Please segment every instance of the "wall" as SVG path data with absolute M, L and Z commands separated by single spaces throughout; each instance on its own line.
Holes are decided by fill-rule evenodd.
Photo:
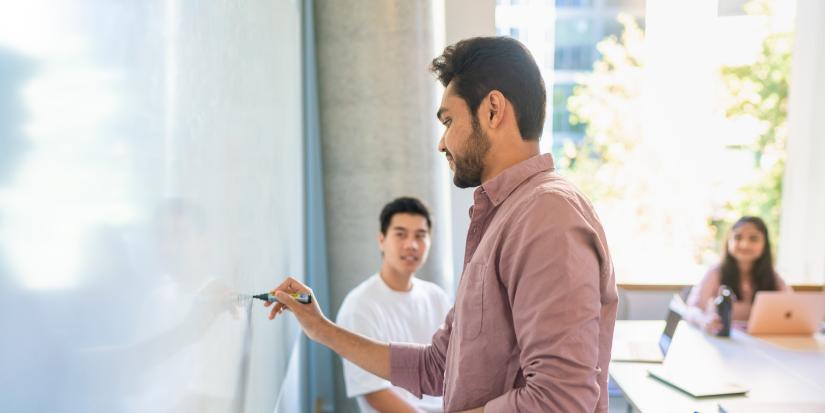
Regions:
M 794 42 L 788 96 L 788 129 L 787 158 L 783 183 L 781 229 L 778 247 L 777 268 L 780 274 L 797 282 L 820 285 L 825 284 L 825 239 L 821 234 L 825 226 L 825 191 L 821 190 L 825 174 L 825 163 L 821 162 L 825 151 L 823 104 L 825 99 L 825 45 L 822 41 L 825 31 L 821 23 L 825 13 L 825 3 L 813 1 L 798 1 L 797 5 Z

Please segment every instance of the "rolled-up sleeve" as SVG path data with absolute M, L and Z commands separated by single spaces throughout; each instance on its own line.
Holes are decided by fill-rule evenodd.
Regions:
M 520 352 L 520 363 L 525 385 L 512 390 L 486 403 L 485 412 L 536 412 L 540 411 L 595 412 L 599 399 L 600 310 L 600 263 L 604 258 L 599 255 L 598 236 L 581 212 L 587 209 L 577 207 L 575 202 L 584 202 L 554 193 L 541 193 L 527 200 L 525 207 L 504 238 L 502 249 L 510 252 L 500 258 L 500 280 L 506 288 L 513 315 L 513 324 Z
M 428 345 L 405 343 L 390 343 L 390 382 L 394 385 L 404 388 L 419 398 L 424 394 L 434 396 L 442 396 L 444 387 L 444 375 L 446 359 L 446 352 L 449 341 L 453 318 L 453 308 L 447 315 L 444 323 L 433 336 L 432 343 Z

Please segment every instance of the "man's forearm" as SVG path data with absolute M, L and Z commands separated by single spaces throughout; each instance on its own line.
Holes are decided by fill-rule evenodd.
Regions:
M 316 341 L 326 346 L 344 358 L 363 369 L 388 381 L 390 373 L 390 351 L 388 343 L 377 341 L 347 330 L 329 321 L 319 332 Z
M 390 357 L 389 344 L 373 340 L 342 328 L 327 319 L 323 314 L 316 299 L 309 304 L 298 303 L 290 294 L 295 293 L 306 293 L 312 295 L 312 290 L 294 278 L 289 277 L 273 291 L 278 301 L 274 304 L 268 300 L 263 306 L 272 306 L 269 317 L 271 320 L 286 309 L 290 310 L 301 325 L 306 335 L 311 339 L 330 348 L 339 355 L 365 370 L 375 375 L 388 380 L 390 373 Z
M 387 388 L 379 391 L 367 394 L 364 397 L 369 405 L 378 412 L 385 413 L 419 413 L 422 411 L 410 404 L 391 388 Z

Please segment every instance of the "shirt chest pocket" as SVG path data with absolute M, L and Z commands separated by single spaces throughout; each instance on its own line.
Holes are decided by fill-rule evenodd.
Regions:
M 469 340 L 474 339 L 481 333 L 483 321 L 484 309 L 484 291 L 487 268 L 485 264 L 469 262 L 468 263 L 461 280 L 462 285 L 459 297 L 456 304 L 458 315 L 459 328 L 461 332 L 461 338 Z

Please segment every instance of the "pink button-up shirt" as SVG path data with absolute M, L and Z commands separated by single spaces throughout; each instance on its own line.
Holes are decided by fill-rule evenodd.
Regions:
M 445 410 L 449 412 L 484 406 L 486 412 L 608 412 L 607 380 L 612 338 L 618 301 L 613 267 L 602 227 L 591 205 L 578 189 L 555 173 L 551 155 L 537 155 L 506 170 L 475 190 L 462 273 L 455 304 L 429 345 L 390 344 L 391 382 L 416 394 L 443 395 Z

